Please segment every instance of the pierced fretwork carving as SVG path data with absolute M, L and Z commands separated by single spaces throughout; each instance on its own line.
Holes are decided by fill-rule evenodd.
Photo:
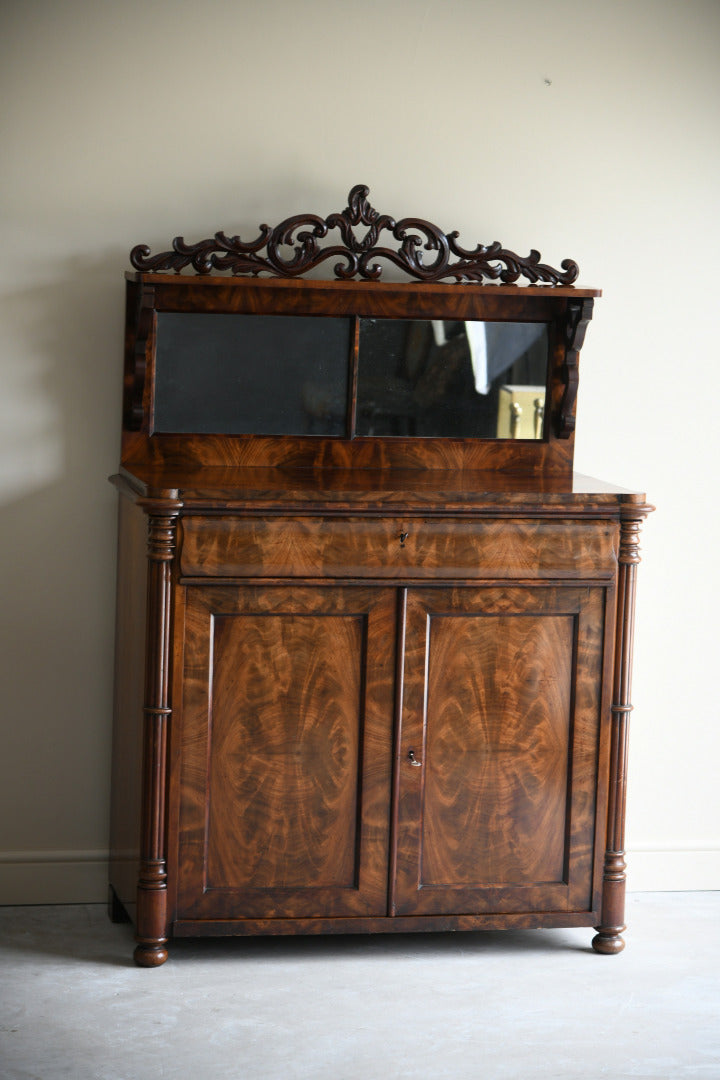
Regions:
M 293 278 L 311 270 L 330 259 L 339 258 L 333 267 L 336 277 L 345 280 L 357 277 L 367 280 L 379 280 L 383 268 L 378 260 L 386 260 L 416 279 L 429 282 L 450 279 L 480 283 L 486 280 L 514 284 L 523 276 L 532 284 L 571 285 L 577 278 L 579 269 L 575 261 L 564 259 L 559 270 L 541 262 L 540 252 L 533 250 L 524 258 L 494 242 L 468 251 L 457 242 L 458 232 L 445 233 L 437 226 L 421 218 L 407 217 L 398 221 L 374 209 L 368 201 L 369 188 L 357 184 L 349 193 L 347 208 L 323 218 L 313 214 L 301 214 L 286 219 L 273 229 L 263 223 L 256 239 L 246 243 L 237 236 L 228 237 L 223 231 L 194 244 L 187 244 L 182 236 L 172 241 L 172 250 L 153 255 L 147 245 L 137 245 L 130 253 L 131 264 L 139 271 L 169 271 L 178 273 L 189 266 L 201 275 L 215 271 L 230 271 L 235 275 L 268 273 L 277 276 Z M 339 230 L 343 243 L 322 247 L 319 242 L 333 229 Z M 378 245 L 381 232 L 390 232 L 400 246 L 395 248 Z M 429 264 L 424 262 L 423 251 L 435 252 Z M 364 235 L 356 236 L 356 227 L 365 227 Z

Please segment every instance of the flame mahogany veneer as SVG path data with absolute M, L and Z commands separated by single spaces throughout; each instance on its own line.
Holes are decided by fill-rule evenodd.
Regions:
M 640 523 L 651 509 L 643 497 L 573 475 L 572 461 L 579 352 L 597 291 L 557 287 L 470 284 L 329 282 L 212 276 L 217 238 L 155 257 L 138 247 L 128 285 L 123 452 L 116 484 L 120 505 L 111 869 L 112 913 L 135 921 L 138 964 L 153 967 L 166 960 L 168 941 L 177 936 L 405 931 L 596 926 L 595 950 L 614 954 L 623 948 L 625 867 L 623 850 L 634 601 Z M 157 313 L 165 311 L 481 319 L 548 322 L 551 343 L 544 436 L 539 440 L 163 434 L 153 432 Z M 443 233 L 419 219 L 380 219 L 356 188 L 343 218 L 313 219 L 313 228 L 338 227 L 352 250 L 354 227 L 381 225 L 402 239 L 413 228 L 442 245 Z M 256 273 L 292 239 L 295 219 L 267 232 L 269 253 L 218 234 L 237 267 Z M 513 254 L 489 247 L 475 264 L 454 241 L 448 248 L 476 280 L 497 252 L 515 274 Z M 201 277 L 164 275 L 195 258 Z M 322 259 L 314 240 L 303 257 L 313 266 Z M 526 265 L 561 283 L 537 258 Z M 371 275 L 359 239 L 356 262 Z

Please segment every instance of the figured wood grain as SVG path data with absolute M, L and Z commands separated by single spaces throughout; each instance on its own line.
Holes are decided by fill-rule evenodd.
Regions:
M 257 511 L 272 515 L 290 515 L 293 510 L 322 516 L 324 511 L 379 515 L 398 509 L 403 512 L 416 510 L 426 517 L 450 516 L 456 518 L 486 511 L 507 518 L 539 517 L 590 518 L 603 516 L 617 524 L 618 507 L 638 501 L 634 494 L 600 480 L 577 474 L 501 474 L 495 471 L 449 470 L 308 469 L 251 467 L 177 467 L 137 465 L 110 478 L 128 497 L 180 498 L 187 514 Z
M 301 315 L 359 315 L 363 317 L 392 317 L 496 320 L 506 318 L 512 321 L 551 320 L 568 300 L 602 296 L 599 289 L 540 287 L 521 289 L 510 286 L 488 286 L 470 285 L 459 288 L 440 283 L 366 282 L 344 282 L 321 280 L 288 281 L 264 279 L 255 280 L 214 275 L 202 278 L 153 273 L 127 273 L 126 280 L 156 289 L 156 310 L 161 311 L 184 311 L 191 309 L 222 313 L 266 313 L 274 309 Z
M 399 781 L 394 912 L 399 915 L 591 909 L 596 890 L 591 883 L 598 794 L 598 742 L 601 725 L 605 590 L 601 588 L 545 587 L 526 589 L 491 587 L 444 590 L 408 589 L 402 728 L 398 739 Z M 423 768 L 414 768 L 408 759 L 411 748 Z
M 315 885 L 353 888 L 357 878 L 357 806 L 361 741 L 361 685 L 365 630 L 363 614 L 255 614 L 215 615 L 212 632 L 212 719 L 209 746 L 209 787 L 211 794 L 208 822 L 206 888 L 272 887 L 301 887 L 311 880 Z
M 548 473 L 567 475 L 572 471 L 574 435 L 565 440 L 488 440 L 452 438 L 357 437 L 353 439 L 313 436 L 273 436 L 145 433 L 141 431 L 124 433 L 122 463 L 129 468 L 147 464 L 173 468 L 256 467 L 323 469 L 437 469 L 516 470 L 525 474 Z
M 324 910 L 333 915 L 382 914 L 386 908 L 392 695 L 393 689 L 394 598 L 391 590 L 356 588 L 191 588 L 187 590 L 182 713 L 179 719 L 181 754 L 179 913 L 182 917 L 218 915 L 297 917 Z
M 534 614 L 477 614 L 461 616 L 431 615 L 428 627 L 428 670 L 421 885 L 526 884 L 564 880 L 568 760 L 572 718 L 570 713 L 575 616 Z
M 536 577 L 579 578 L 613 574 L 616 567 L 617 528 L 610 522 L 540 521 L 434 521 L 400 514 L 382 519 L 357 517 L 309 518 L 217 516 L 210 520 L 189 516 L 184 519 L 181 570 L 185 576 L 266 576 L 408 578 L 426 577 L 436 579 L 466 577 L 532 578 Z

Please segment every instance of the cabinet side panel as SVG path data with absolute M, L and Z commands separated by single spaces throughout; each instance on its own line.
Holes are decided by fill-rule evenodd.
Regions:
M 139 864 L 143 719 L 147 596 L 146 519 L 143 511 L 121 495 L 119 501 L 113 744 L 110 856 L 110 882 L 116 894 L 130 914 L 134 914 Z

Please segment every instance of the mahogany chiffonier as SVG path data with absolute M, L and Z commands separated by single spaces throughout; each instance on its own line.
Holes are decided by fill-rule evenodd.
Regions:
M 163 964 L 169 940 L 179 936 L 595 927 L 594 948 L 604 954 L 623 949 L 626 764 L 638 533 L 650 507 L 643 498 L 572 473 L 579 354 L 597 291 L 573 287 L 578 265 L 567 260 L 557 269 L 494 244 L 469 250 L 426 220 L 379 215 L 359 185 L 339 214 L 293 216 L 247 243 L 221 233 L 191 246 L 178 237 L 168 253 L 133 248 L 127 293 L 124 419 L 119 491 L 119 552 L 111 864 L 111 914 L 134 920 L 139 965 Z M 336 280 L 300 277 L 330 259 Z M 380 282 L 384 263 L 406 278 Z

